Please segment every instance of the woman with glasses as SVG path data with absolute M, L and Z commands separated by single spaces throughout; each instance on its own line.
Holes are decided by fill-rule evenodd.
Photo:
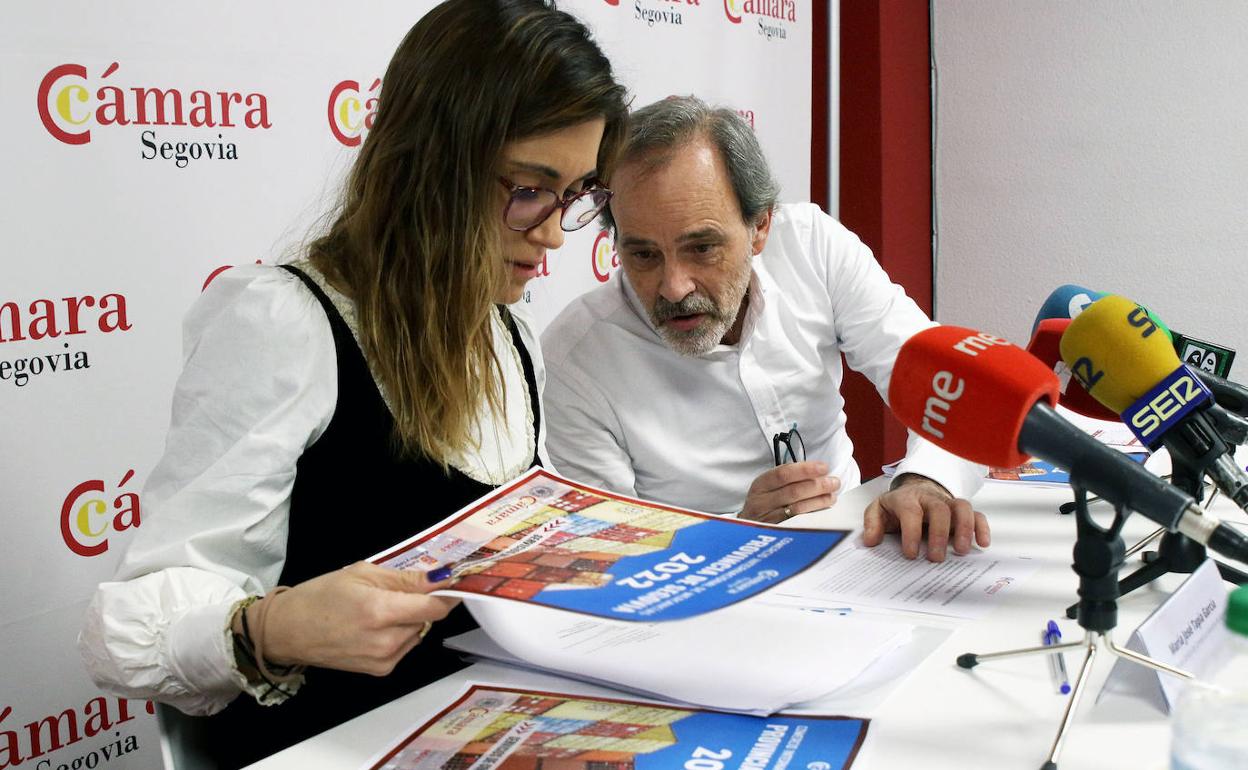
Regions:
M 332 223 L 291 265 L 238 267 L 218 276 L 185 321 L 186 363 L 175 392 L 166 450 L 144 490 L 145 518 L 113 581 L 99 586 L 79 643 L 90 673 L 99 685 L 128 697 L 156 699 L 193 715 L 206 752 L 223 768 L 244 765 L 439 678 L 461 666 L 440 641 L 470 627 L 464 610 L 429 594 L 439 576 L 383 569 L 360 561 L 401 541 L 546 459 L 540 397 L 544 374 L 536 337 L 524 314 L 509 309 L 564 233 L 590 224 L 611 197 L 602 183 L 623 133 L 626 94 L 583 24 L 543 0 L 447 0 L 419 21 L 400 44 L 385 74 L 376 120 L 358 155 Z

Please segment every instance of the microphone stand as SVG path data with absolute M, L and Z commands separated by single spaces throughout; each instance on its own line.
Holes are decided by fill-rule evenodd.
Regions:
M 1117 599 L 1120 595 L 1117 575 L 1125 560 L 1125 547 L 1120 532 L 1130 511 L 1115 505 L 1115 517 L 1109 529 L 1100 527 L 1092 519 L 1088 509 L 1087 491 L 1072 480 L 1076 500 L 1077 539 L 1073 552 L 1073 570 L 1079 577 L 1077 622 L 1085 631 L 1084 640 L 990 653 L 964 653 L 956 661 L 961 668 L 971 669 L 982 662 L 1020 656 L 1052 654 L 1079 647 L 1086 650 L 1056 737 L 1041 770 L 1055 770 L 1064 741 L 1088 682 L 1092 662 L 1099 648 L 1110 654 L 1155 670 L 1189 680 L 1194 678 L 1192 674 L 1117 645 L 1109 636 L 1117 621 Z
M 1130 556 L 1160 537 L 1160 542 L 1156 551 L 1145 552 L 1142 558 L 1146 564 L 1121 580 L 1118 585 L 1120 595 L 1125 595 L 1167 574 L 1190 574 L 1202 565 L 1208 557 L 1206 547 L 1181 534 L 1160 528 L 1131 548 L 1124 556 Z M 1171 451 L 1172 471 L 1170 478 L 1173 485 L 1188 493 L 1200 504 L 1204 494 L 1203 477 L 1212 460 L 1209 455 L 1198 457 Z M 1248 574 L 1235 567 L 1214 559 L 1222 579 L 1237 585 L 1248 583 Z M 1065 613 L 1068 618 L 1075 618 L 1078 604 L 1067 607 Z M 1210 500 L 1218 494 L 1216 486 Z

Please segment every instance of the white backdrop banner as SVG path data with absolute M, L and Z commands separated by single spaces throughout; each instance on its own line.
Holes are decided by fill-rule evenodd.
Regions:
M 202 6 L 133 0 L 107 3 L 79 1 L 8 5 L 0 29 L 0 103 L 7 105 L 0 157 L 0 427 L 7 447 L 0 468 L 3 563 L 0 621 L 4 671 L 0 692 L 0 768 L 157 768 L 161 765 L 151 704 L 112 697 L 93 688 L 78 660 L 74 641 L 86 601 L 144 522 L 142 487 L 163 446 L 172 389 L 181 364 L 181 318 L 212 276 L 234 264 L 288 259 L 328 207 L 367 130 L 389 56 L 412 23 L 434 4 L 430 0 L 340 3 L 228 1 Z M 591 27 L 639 106 L 672 94 L 692 94 L 738 111 L 755 128 L 788 200 L 808 199 L 812 20 L 808 0 L 561 0 Z M 542 328 L 575 296 L 611 279 L 619 266 L 610 235 L 593 228 L 570 235 L 525 296 Z

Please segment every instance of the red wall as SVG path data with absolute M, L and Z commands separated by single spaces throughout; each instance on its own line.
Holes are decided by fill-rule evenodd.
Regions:
M 931 180 L 930 47 L 928 3 L 923 0 L 847 0 L 841 4 L 840 45 L 840 220 L 866 242 L 887 272 L 930 316 L 933 283 L 931 243 Z M 864 480 L 878 476 L 880 466 L 904 455 L 906 432 L 887 409 L 873 387 L 863 376 L 848 371 L 842 390 L 847 401 L 848 429 Z

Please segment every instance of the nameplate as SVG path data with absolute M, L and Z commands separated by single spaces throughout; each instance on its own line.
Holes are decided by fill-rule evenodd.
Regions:
M 1209 559 L 1187 578 L 1179 588 L 1142 623 L 1130 637 L 1127 648 L 1200 677 L 1216 669 L 1229 648 L 1224 618 L 1228 594 L 1213 559 Z M 1185 680 L 1124 660 L 1117 660 L 1100 694 L 1112 692 L 1142 696 L 1168 714 L 1185 686 Z

